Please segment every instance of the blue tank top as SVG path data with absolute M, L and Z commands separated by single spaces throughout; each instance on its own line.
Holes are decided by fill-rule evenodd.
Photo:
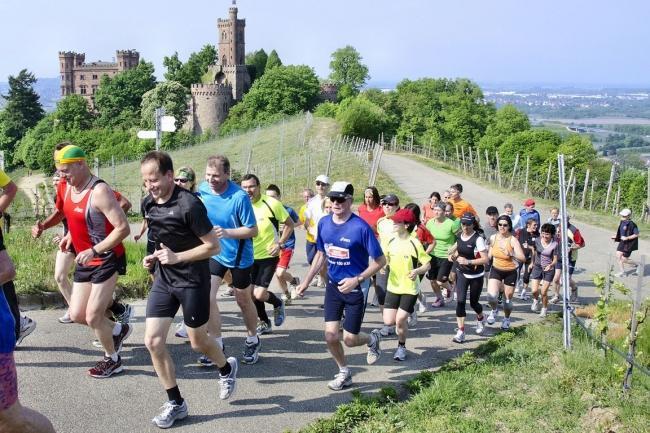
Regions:
M 14 351 L 15 343 L 15 322 L 4 294 L 4 290 L 0 289 L 0 353 L 3 354 L 11 353 Z

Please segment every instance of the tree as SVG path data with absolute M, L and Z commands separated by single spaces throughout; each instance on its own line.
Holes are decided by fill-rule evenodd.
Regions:
M 94 117 L 90 111 L 86 99 L 80 95 L 73 94 L 65 97 L 59 101 L 53 117 L 55 126 L 64 130 L 71 130 L 76 129 L 83 130 L 91 128 L 93 123 Z
M 165 108 L 166 115 L 174 116 L 176 120 L 175 126 L 179 130 L 186 120 L 187 109 L 187 105 L 189 97 L 189 92 L 181 83 L 174 81 L 167 81 L 157 84 L 155 88 L 147 92 L 143 95 L 141 107 L 141 127 L 148 129 L 155 129 L 154 115 L 156 108 L 161 107 Z
M 265 67 L 265 72 L 279 66 L 282 66 L 282 63 L 276 50 L 274 48 L 268 56 L 267 61 Z
M 361 63 L 362 57 L 358 51 L 353 46 L 348 46 L 338 49 L 331 54 L 331 60 L 329 65 L 331 70 L 330 78 L 340 89 L 345 86 L 356 94 L 359 90 L 367 81 L 370 78 L 367 66 Z
M 570 134 L 560 145 L 557 150 L 557 153 L 564 154 L 566 163 L 570 167 L 575 167 L 583 173 L 589 163 L 597 157 L 597 153 L 589 139 L 578 134 Z
M 36 77 L 25 69 L 22 69 L 17 76 L 9 76 L 9 89 L 7 95 L 2 95 L 6 100 L 6 106 L 0 113 L 0 150 L 6 151 L 5 160 L 11 162 L 13 161 L 13 153 L 18 142 L 25 134 L 28 130 L 38 123 L 44 117 L 44 111 L 40 103 L 38 94 L 33 90 L 33 85 L 36 81 Z
M 494 153 L 508 137 L 518 132 L 525 131 L 530 129 L 530 123 L 527 115 L 517 109 L 512 105 L 505 105 L 497 110 L 495 115 L 487 127 L 485 134 L 480 140 L 478 147 L 480 151 L 488 150 L 490 153 Z
M 217 53 L 215 48 L 212 44 L 207 44 L 198 52 L 191 53 L 185 65 L 180 61 L 176 52 L 170 57 L 165 56 L 163 60 L 163 65 L 168 69 L 164 76 L 167 81 L 175 81 L 179 82 L 189 90 L 192 84 L 202 82 L 202 78 L 208 70 L 209 66 L 215 63 Z
M 140 118 L 140 110 L 143 94 L 154 88 L 156 83 L 153 64 L 143 60 L 137 67 L 123 72 L 112 77 L 104 76 L 95 95 L 95 105 L 100 114 L 96 124 L 102 127 L 114 127 L 118 126 L 126 128 L 138 125 Z
M 531 171 L 538 173 L 544 173 L 547 169 L 549 159 L 555 159 L 561 141 L 561 137 L 552 131 L 537 129 L 518 132 L 510 136 L 498 149 L 502 171 L 507 172 L 513 168 L 515 158 L 518 153 L 521 162 L 522 158 L 529 155 L 531 159 Z
M 376 139 L 383 130 L 387 121 L 387 117 L 383 109 L 366 98 L 362 96 L 358 96 L 354 98 L 350 98 L 342 102 L 337 115 L 337 119 L 341 126 L 341 134 L 346 135 L 351 135 L 369 139 Z
M 268 56 L 264 50 L 260 49 L 246 55 L 245 63 L 247 66 L 249 74 L 251 78 L 251 84 L 257 79 L 259 79 L 264 74 L 266 66 L 268 60 Z

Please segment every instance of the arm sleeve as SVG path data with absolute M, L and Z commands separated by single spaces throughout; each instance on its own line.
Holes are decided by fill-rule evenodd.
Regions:
M 281 223 L 282 223 L 287 220 L 290 216 L 288 212 L 281 202 L 277 200 L 272 200 L 271 202 L 272 204 L 273 212 L 276 216 L 277 220 Z
M 318 234 L 316 238 L 316 244 L 317 250 L 326 253 L 326 252 L 324 248 L 324 244 L 322 239 L 323 227 L 326 218 L 321 218 L 319 222 L 318 223 L 318 230 L 317 232 Z
M 487 252 L 487 248 L 486 243 L 483 237 L 479 236 L 476 240 L 476 250 L 480 252 Z
M 289 209 L 289 214 L 291 218 L 294 223 L 298 223 L 300 220 L 297 213 L 296 213 L 294 209 L 290 208 Z
M 252 205 L 247 197 L 245 197 L 242 195 L 237 207 L 236 211 L 239 217 L 242 226 L 251 228 L 256 226 L 256 220 L 253 209 Z

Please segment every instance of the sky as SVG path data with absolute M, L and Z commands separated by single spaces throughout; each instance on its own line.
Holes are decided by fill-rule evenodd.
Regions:
M 246 51 L 276 49 L 284 64 L 308 64 L 321 78 L 329 75 L 330 54 L 338 48 L 351 44 L 360 52 L 370 72 L 371 82 L 380 83 L 427 77 L 468 78 L 481 83 L 548 83 L 599 86 L 650 87 L 650 1 L 645 0 L 363 0 L 238 0 L 239 18 L 246 18 Z M 226 17 L 232 0 L 113 0 L 105 2 L 83 0 L 0 0 L 0 82 L 26 68 L 39 77 L 58 77 L 58 50 L 86 52 L 86 61 L 112 60 L 117 49 L 136 48 L 147 61 L 153 61 L 159 80 L 164 74 L 163 57 L 177 51 L 182 61 L 208 43 L 217 44 L 216 18 Z

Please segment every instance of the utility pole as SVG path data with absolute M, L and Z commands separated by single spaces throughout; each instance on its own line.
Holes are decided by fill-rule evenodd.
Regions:
M 155 147 L 157 151 L 160 150 L 161 144 L 162 133 L 161 122 L 161 118 L 165 115 L 165 111 L 164 107 L 160 107 L 155 109 L 155 131 L 156 129 Z

